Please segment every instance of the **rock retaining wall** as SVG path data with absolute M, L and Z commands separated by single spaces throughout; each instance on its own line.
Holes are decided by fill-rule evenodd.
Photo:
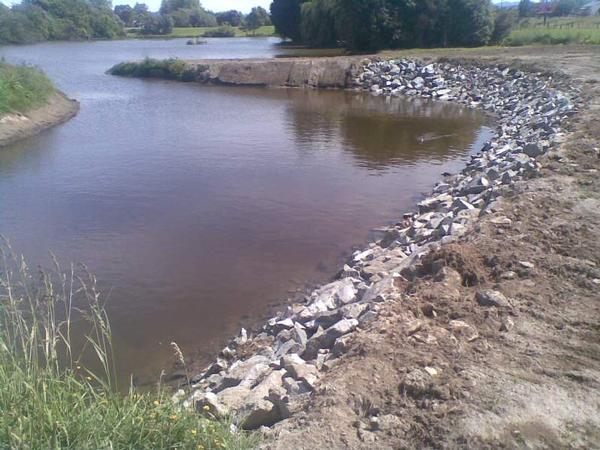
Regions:
M 497 128 L 494 136 L 459 174 L 446 176 L 418 205 L 418 211 L 405 214 L 399 222 L 388 228 L 382 239 L 355 253 L 339 273 L 336 280 L 315 290 L 301 303 L 292 305 L 268 322 L 258 334 L 251 336 L 244 330 L 223 349 L 214 363 L 192 380 L 192 393 L 181 390 L 175 396 L 176 401 L 217 416 L 232 414 L 242 428 L 253 429 L 271 425 L 294 414 L 315 391 L 322 373 L 328 370 L 346 350 L 348 340 L 356 330 L 375 320 L 382 303 L 397 298 L 399 282 L 412 279 L 419 272 L 422 258 L 432 249 L 457 240 L 474 230 L 479 217 L 494 212 L 501 188 L 527 178 L 540 176 L 540 165 L 536 159 L 562 140 L 566 120 L 577 111 L 578 93 L 565 82 L 558 82 L 550 77 L 509 68 L 467 66 L 448 63 L 423 64 L 409 60 L 371 62 L 364 65 L 352 81 L 356 88 L 370 91 L 375 95 L 404 95 L 454 102 L 492 112 L 497 118 Z

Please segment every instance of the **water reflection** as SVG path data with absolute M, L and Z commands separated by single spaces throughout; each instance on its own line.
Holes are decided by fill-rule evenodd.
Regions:
M 351 153 L 359 166 L 371 169 L 382 170 L 392 166 L 410 165 L 417 161 L 429 161 L 440 163 L 456 157 L 473 143 L 473 137 L 487 121 L 480 113 L 456 105 L 413 98 L 383 98 L 361 93 L 338 93 L 296 90 L 288 93 L 293 102 L 288 109 L 294 129 L 295 139 L 299 145 L 317 151 L 333 139 L 343 139 L 344 150 Z

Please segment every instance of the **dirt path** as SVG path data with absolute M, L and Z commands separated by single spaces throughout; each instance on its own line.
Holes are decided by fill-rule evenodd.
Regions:
M 544 176 L 505 189 L 499 212 L 482 220 L 476 233 L 429 256 L 417 280 L 400 285 L 402 293 L 395 301 L 386 304 L 379 319 L 348 342 L 350 349 L 321 379 L 318 390 L 302 412 L 266 431 L 268 449 L 350 448 L 355 449 L 444 448 L 600 448 L 600 171 L 600 48 L 557 48 L 403 53 L 415 57 L 479 58 L 497 63 L 534 64 L 542 70 L 562 71 L 580 85 L 587 104 L 572 120 L 572 129 L 561 148 L 541 158 Z
M 32 136 L 54 126 L 67 121 L 77 114 L 79 107 L 79 103 L 69 99 L 62 93 L 57 93 L 52 96 L 47 104 L 41 107 L 23 114 L 12 114 L 0 117 L 0 148 L 24 138 Z

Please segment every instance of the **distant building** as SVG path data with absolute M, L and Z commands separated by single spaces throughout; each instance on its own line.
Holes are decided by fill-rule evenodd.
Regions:
M 579 9 L 579 14 L 581 15 L 590 16 L 594 16 L 600 14 L 600 1 L 593 1 L 591 2 L 586 4 Z

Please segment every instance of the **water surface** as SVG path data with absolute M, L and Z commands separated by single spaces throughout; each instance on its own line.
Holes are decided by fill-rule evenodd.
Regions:
M 274 39 L 224 39 L 200 46 L 185 46 L 185 40 L 78 43 L 52 43 L 33 46 L 0 48 L 0 55 L 11 61 L 26 61 L 42 67 L 64 91 L 81 102 L 81 113 L 69 123 L 0 151 L 0 230 L 31 262 L 47 264 L 49 249 L 63 262 L 85 262 L 96 275 L 109 298 L 109 310 L 115 331 L 121 373 L 152 379 L 170 363 L 169 341 L 177 341 L 186 353 L 207 358 L 240 328 L 265 315 L 269 306 L 308 284 L 329 280 L 351 249 L 368 241 L 369 230 L 395 220 L 432 186 L 443 171 L 458 171 L 473 149 L 490 132 L 482 115 L 453 105 L 402 99 L 386 99 L 358 93 L 298 90 L 212 87 L 171 82 L 116 78 L 103 73 L 115 63 L 133 58 L 178 56 L 187 58 L 272 57 L 291 50 L 276 48 Z

